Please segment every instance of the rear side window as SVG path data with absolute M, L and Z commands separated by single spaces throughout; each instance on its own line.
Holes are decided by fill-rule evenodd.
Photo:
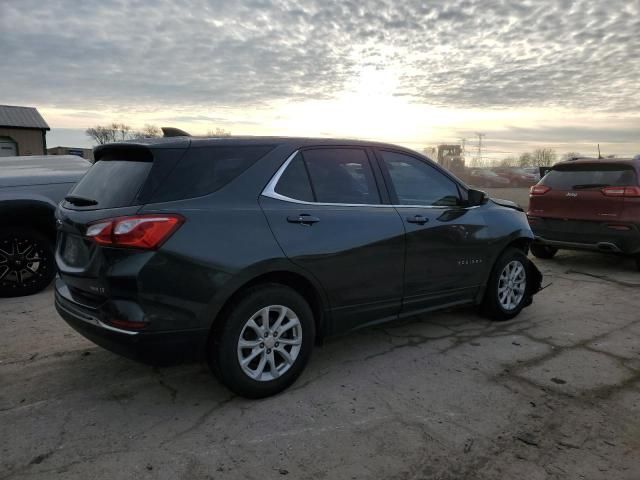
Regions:
M 303 156 L 309 175 L 316 202 L 325 203 L 366 204 L 380 204 L 380 197 L 368 157 L 364 150 L 351 148 L 336 148 L 334 149 L 316 149 L 303 151 Z
M 197 197 L 209 194 L 221 188 L 233 180 L 262 157 L 274 148 L 273 144 L 260 146 L 232 146 L 210 147 L 194 147 L 190 148 L 152 196 L 151 202 L 163 202 Z
M 637 181 L 635 172 L 631 166 L 622 164 L 597 164 L 573 164 L 559 165 L 553 169 L 542 179 L 541 183 L 555 190 L 576 190 L 594 188 L 600 188 L 608 186 L 632 186 L 637 185 Z
M 314 198 L 305 164 L 299 153 L 290 163 L 285 170 L 279 180 L 275 191 L 279 194 L 290 198 L 309 202 L 313 202 Z
M 69 194 L 98 202 L 91 208 L 115 208 L 137 204 L 136 197 L 139 191 L 146 180 L 152 167 L 153 163 L 149 161 L 101 160 L 93 165 Z M 67 202 L 65 206 L 69 208 L 75 207 Z

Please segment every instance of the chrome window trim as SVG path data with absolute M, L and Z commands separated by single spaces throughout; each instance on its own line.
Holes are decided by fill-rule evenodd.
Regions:
M 381 204 L 362 204 L 340 203 L 309 202 L 296 199 L 279 194 L 275 190 L 278 182 L 286 169 L 300 151 L 299 148 L 289 156 L 276 172 L 263 190 L 261 195 L 270 198 L 291 203 L 303 205 L 329 206 L 344 207 L 359 207 L 410 208 L 433 209 L 441 210 L 455 208 L 450 206 L 416 205 L 403 205 Z M 460 207 L 467 209 L 479 208 L 477 205 L 472 207 Z

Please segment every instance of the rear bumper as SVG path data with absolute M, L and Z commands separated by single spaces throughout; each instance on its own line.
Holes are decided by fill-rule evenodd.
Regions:
M 208 334 L 208 330 L 192 330 L 151 332 L 143 331 L 131 331 L 113 327 L 108 324 L 108 320 L 101 311 L 81 304 L 74 300 L 67 287 L 61 279 L 56 279 L 55 286 L 55 307 L 60 316 L 76 331 L 96 344 L 108 350 L 128 358 L 146 363 L 157 364 L 169 364 L 198 359 L 203 356 Z
M 628 255 L 635 255 L 640 254 L 640 228 L 636 224 L 577 221 L 534 217 L 529 221 L 535 237 L 535 242 L 561 249 L 582 250 L 595 251 Z M 612 223 L 614 227 L 625 229 L 621 230 L 612 228 Z

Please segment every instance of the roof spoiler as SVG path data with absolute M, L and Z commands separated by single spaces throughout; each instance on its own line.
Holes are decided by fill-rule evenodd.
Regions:
M 188 133 L 180 129 L 172 127 L 162 127 L 161 129 L 165 138 L 168 137 L 176 137 L 185 136 L 189 137 L 192 136 Z

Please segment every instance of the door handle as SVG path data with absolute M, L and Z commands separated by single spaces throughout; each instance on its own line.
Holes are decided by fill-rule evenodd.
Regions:
M 296 216 L 288 216 L 286 220 L 290 223 L 295 223 L 305 225 L 311 225 L 320 221 L 321 220 L 317 217 L 306 214 L 301 214 Z
M 409 223 L 413 223 L 417 224 L 422 225 L 426 224 L 429 220 L 429 219 L 421 215 L 416 215 L 412 217 L 407 217 L 406 220 Z

